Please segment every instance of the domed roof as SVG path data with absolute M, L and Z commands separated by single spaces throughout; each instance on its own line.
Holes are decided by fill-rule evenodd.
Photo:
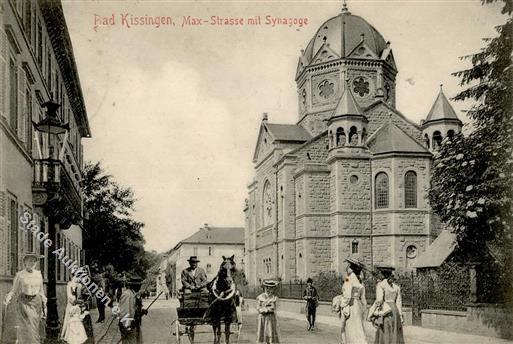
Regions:
M 361 43 L 363 33 L 363 38 L 367 46 L 379 57 L 381 57 L 383 50 L 387 48 L 386 42 L 382 35 L 371 25 L 365 20 L 359 16 L 353 15 L 350 12 L 344 11 L 338 15 L 329 19 L 320 26 L 315 35 L 311 40 L 304 52 L 303 56 L 309 63 L 321 47 L 325 42 L 329 44 L 330 49 L 341 56 L 343 55 L 343 39 L 345 39 L 345 57 Z M 344 29 L 346 32 L 344 38 Z

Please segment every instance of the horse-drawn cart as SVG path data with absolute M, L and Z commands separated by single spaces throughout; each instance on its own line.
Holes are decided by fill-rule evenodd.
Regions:
M 182 339 L 181 337 L 185 335 L 187 336 L 191 344 L 195 343 L 195 336 L 198 334 L 204 334 L 208 333 L 212 334 L 212 330 L 200 330 L 199 332 L 197 326 L 208 325 L 214 326 L 215 325 L 211 318 L 207 314 L 212 303 L 217 301 L 209 296 L 209 292 L 192 292 L 194 293 L 183 294 L 179 296 L 180 306 L 177 310 L 177 318 L 171 323 L 172 331 L 177 343 L 181 343 Z M 230 324 L 229 334 L 236 334 L 236 340 L 233 342 L 238 342 L 242 325 L 241 312 L 237 312 L 237 322 Z

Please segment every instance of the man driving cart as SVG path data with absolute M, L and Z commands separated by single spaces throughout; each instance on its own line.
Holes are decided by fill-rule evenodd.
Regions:
M 201 268 L 197 266 L 200 261 L 196 256 L 192 256 L 188 259 L 189 267 L 183 270 L 181 273 L 182 291 L 187 294 L 193 292 L 206 291 L 206 287 L 208 282 L 206 272 Z

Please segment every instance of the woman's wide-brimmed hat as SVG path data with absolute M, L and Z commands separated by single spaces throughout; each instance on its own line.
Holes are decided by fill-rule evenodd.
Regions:
M 352 256 L 347 257 L 345 261 L 352 265 L 357 266 L 362 269 L 366 268 L 365 267 L 364 263 L 362 262 L 358 256 L 352 255 Z
M 27 252 L 23 253 L 23 260 L 27 259 L 28 258 L 41 259 L 45 257 L 44 255 L 39 254 L 35 252 Z
M 264 286 L 262 287 L 276 287 L 278 284 L 278 282 L 274 280 L 265 280 L 262 285 Z

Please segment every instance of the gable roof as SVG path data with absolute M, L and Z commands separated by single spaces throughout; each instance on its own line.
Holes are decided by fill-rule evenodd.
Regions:
M 429 245 L 424 253 L 422 253 L 412 267 L 419 268 L 438 267 L 451 255 L 454 250 L 456 246 L 456 235 L 448 230 L 443 230 L 439 236 Z
M 192 235 L 185 239 L 180 242 L 180 244 L 188 243 L 189 244 L 239 244 L 244 245 L 244 228 L 240 227 L 207 227 L 201 229 Z
M 417 153 L 424 153 L 431 154 L 428 150 L 411 137 L 405 132 L 393 123 L 387 123 L 382 126 L 369 138 L 368 143 L 369 148 L 373 154 L 380 154 L 396 152 Z
M 432 121 L 441 120 L 455 120 L 459 121 L 459 120 L 453 108 L 447 99 L 443 92 L 442 88 L 440 88 L 440 91 L 426 118 L 425 123 Z
M 278 141 L 296 141 L 303 142 L 309 140 L 312 136 L 301 126 L 293 124 L 278 124 L 264 123 L 264 125 L 268 130 L 268 131 L 273 138 Z
M 302 126 L 293 124 L 276 124 L 268 123 L 267 120 L 263 120 L 260 127 L 256 145 L 254 151 L 253 158 L 253 162 L 257 162 L 259 150 L 264 132 L 269 134 L 273 141 L 292 142 L 297 143 L 303 143 L 311 139 L 311 136 Z

